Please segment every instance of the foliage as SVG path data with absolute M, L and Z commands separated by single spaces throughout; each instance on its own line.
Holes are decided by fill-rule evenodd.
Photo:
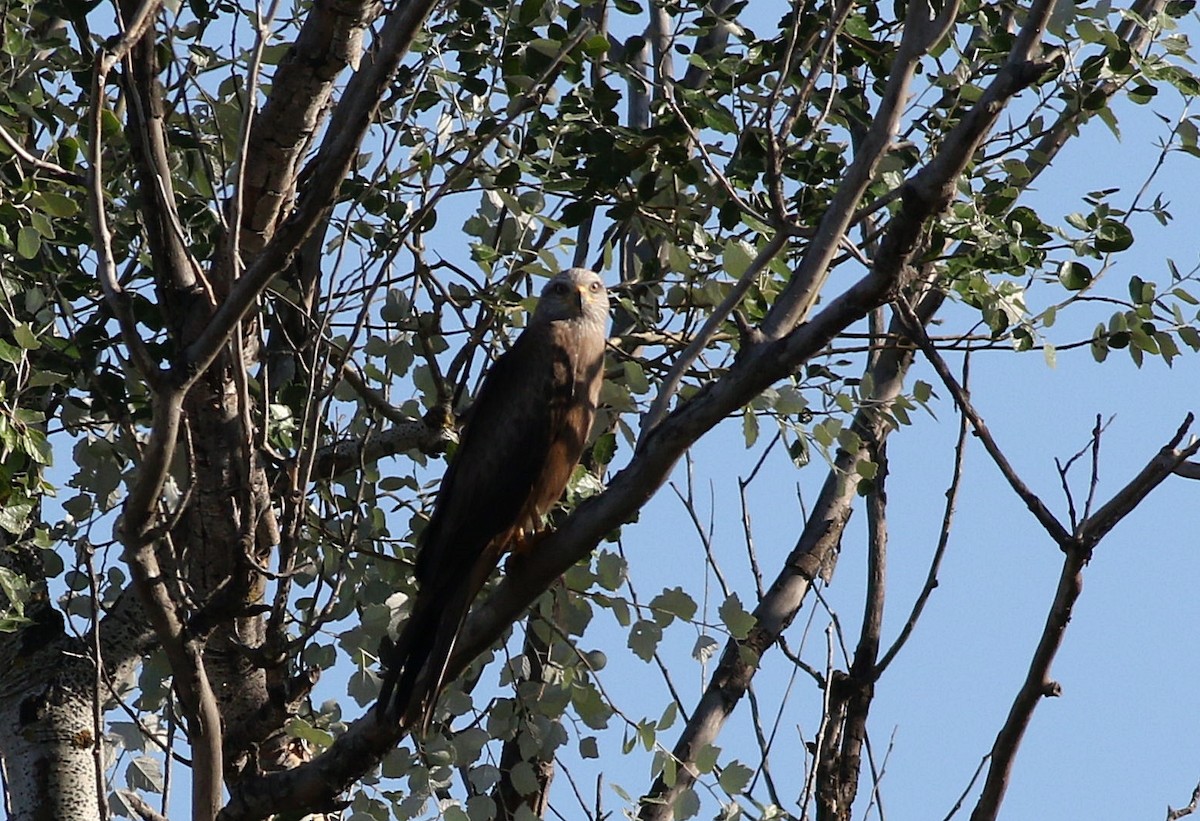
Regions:
M 913 378 L 889 395 L 877 365 L 881 350 L 910 350 L 901 320 L 885 325 L 886 301 L 947 300 L 935 346 L 944 351 L 1040 349 L 1052 366 L 1059 351 L 1087 346 L 1098 361 L 1124 350 L 1138 366 L 1199 352 L 1197 267 L 1126 273 L 1120 262 L 1152 224 L 1172 221 L 1171 206 L 1151 192 L 1169 155 L 1199 155 L 1200 118 L 1183 105 L 1200 91 L 1181 20 L 1190 20 L 1191 2 L 1069 5 L 1054 10 L 1001 118 L 973 144 L 968 134 L 1010 71 L 1036 13 L 999 4 L 742 3 L 461 0 L 430 16 L 368 107 L 346 78 L 386 62 L 384 19 L 401 12 L 363 4 L 272 4 L 270 11 L 197 0 L 156 9 L 146 49 L 131 49 L 95 97 L 97 66 L 119 48 L 114 9 L 98 4 L 8 0 L 0 79 L 0 525 L 13 560 L 0 567 L 4 632 L 25 629 L 30 599 L 51 597 L 83 636 L 138 587 L 140 547 L 181 571 L 173 596 L 187 635 L 212 649 L 253 620 L 260 633 L 234 643 L 266 681 L 254 713 L 219 695 L 226 731 L 252 724 L 255 736 L 228 743 L 226 781 L 251 794 L 250 769 L 280 770 L 331 750 L 377 693 L 379 642 L 406 617 L 413 555 L 455 426 L 485 368 L 519 329 L 544 278 L 570 263 L 604 272 L 616 306 L 601 420 L 556 522 L 663 447 L 662 471 L 712 426 L 687 421 L 731 383 L 747 397 L 721 413 L 764 460 L 779 441 L 797 470 L 830 474 L 863 498 L 877 495 L 887 470 L 876 440 L 948 405 L 930 383 Z M 774 642 L 762 613 L 763 587 L 643 589 L 624 555 L 629 542 L 674 539 L 635 514 L 658 485 L 646 480 L 631 514 L 603 524 L 589 554 L 539 597 L 530 618 L 479 655 L 443 698 L 438 731 L 359 768 L 347 798 L 355 818 L 493 818 L 507 782 L 525 796 L 541 789 L 533 764 L 644 754 L 677 817 L 794 817 L 826 798 L 775 792 L 766 751 L 741 741 L 736 756 L 706 743 L 686 762 L 670 749 L 692 706 L 679 699 L 624 708 L 605 690 L 606 677 L 645 676 L 646 664 L 710 675 L 730 657 L 755 668 Z M 191 722 L 192 698 L 167 686 L 186 678 L 168 640 L 119 691 L 139 720 L 109 712 L 106 779 L 145 796 L 164 790 L 162 745 L 183 743 L 162 728 Z M 1078 202 L 1027 203 L 1037 178 L 1081 134 L 1148 119 L 1159 128 L 1158 161 L 1142 189 L 1097 188 Z M 204 335 L 261 268 L 268 275 L 206 361 Z M 941 13 L 953 16 L 912 62 L 912 85 L 896 87 L 909 43 Z M 245 751 L 281 733 L 298 752 L 294 761 L 253 761 Z M 179 387 L 184 423 L 164 447 L 162 397 Z M 916 186 L 961 153 L 943 204 Z M 620 810 L 634 812 L 645 787 L 624 772 L 614 785 Z M 298 77 L 332 98 L 296 127 L 307 94 Z M 357 151 L 338 148 L 359 114 L 370 125 Z M 162 452 L 163 480 L 147 504 L 139 489 Z M 349 35 L 317 54 L 318 20 Z M 871 303 L 847 284 L 892 276 Z M 151 97 L 161 101 L 162 156 L 148 134 L 156 133 Z M 227 545 L 223 565 L 190 540 Z M 835 679 L 819 662 L 807 670 L 823 689 Z M 377 51 L 352 53 L 358 24 Z M 802 356 L 794 352 L 828 325 L 834 330 Z M 206 530 L 221 509 L 232 535 Z M 521 766 L 501 770 L 503 750 L 516 749 Z M 136 812 L 127 795 L 113 792 L 114 810 Z M 525 650 L 533 637 L 546 648 L 540 662 Z M 345 72 L 330 53 L 349 42 Z M 831 574 L 836 551 L 809 578 Z

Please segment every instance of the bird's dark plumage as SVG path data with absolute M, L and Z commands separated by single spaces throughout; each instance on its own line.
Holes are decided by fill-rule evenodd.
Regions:
M 446 668 L 470 605 L 505 551 L 519 547 L 522 541 L 540 528 L 542 518 L 559 499 L 581 455 L 592 424 L 602 380 L 608 306 L 607 294 L 599 275 L 586 269 L 574 268 L 556 275 L 545 287 L 531 319 L 510 350 L 496 360 L 484 378 L 455 457 L 443 477 L 430 522 L 423 533 L 415 570 L 420 589 L 400 636 L 388 657 L 377 712 L 382 720 L 406 721 L 418 718 L 426 727 L 445 682 Z

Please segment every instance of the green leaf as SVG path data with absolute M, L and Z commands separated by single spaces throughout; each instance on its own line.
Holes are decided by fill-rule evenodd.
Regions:
M 655 622 L 643 619 L 639 619 L 630 629 L 627 645 L 639 658 L 646 662 L 651 661 L 662 638 L 662 630 Z
M 80 207 L 76 200 L 62 194 L 47 192 L 43 192 L 34 196 L 33 201 L 35 207 L 51 216 L 64 219 L 72 217 L 79 213 Z
M 1181 354 L 1173 338 L 1165 332 L 1159 331 L 1154 334 L 1154 338 L 1158 345 L 1160 353 L 1167 365 L 1171 366 L 1173 359 Z
M 878 472 L 878 464 L 872 461 L 864 459 L 861 459 L 856 462 L 855 471 L 860 477 L 867 479 L 874 479 Z
M 711 744 L 707 744 L 696 754 L 694 764 L 697 770 L 701 774 L 705 774 L 711 772 L 714 768 L 718 759 L 721 749 Z
M 4 340 L 0 338 L 0 361 L 4 361 L 14 365 L 19 364 L 25 356 L 21 349 L 8 343 Z
M 28 521 L 33 509 L 33 503 L 28 500 L 11 497 L 0 507 L 0 527 L 9 533 L 15 535 L 21 535 L 28 525 Z
M 156 793 L 162 793 L 164 781 L 161 763 L 153 757 L 143 755 L 132 758 L 126 771 L 126 777 L 129 787 L 135 790 Z
M 685 621 L 689 621 L 694 618 L 698 608 L 696 602 L 680 587 L 673 587 L 665 590 L 651 600 L 650 606 L 654 614 L 655 621 L 662 627 L 666 627 L 677 617 Z
M 306 740 L 322 750 L 331 746 L 334 740 L 332 734 L 325 730 L 319 729 L 303 719 L 298 717 L 293 717 L 286 722 L 285 729 L 291 736 Z
M 657 732 L 653 723 L 643 720 L 637 726 L 638 739 L 646 751 L 654 750 L 657 739 Z
M 36 335 L 27 323 L 21 323 L 14 326 L 12 330 L 13 337 L 21 347 L 26 350 L 36 350 L 40 348 L 41 344 Z
M 649 392 L 649 383 L 642 365 L 635 361 L 631 360 L 624 363 L 623 370 L 625 378 L 625 382 L 630 391 L 636 395 L 641 395 Z
M 1113 253 L 1123 251 L 1130 247 L 1134 241 L 1132 233 L 1126 225 L 1111 219 L 1105 219 L 1096 232 L 1095 243 L 1096 250 L 1101 253 Z
M 1156 288 L 1155 283 L 1143 281 L 1140 277 L 1136 275 L 1130 278 L 1129 285 L 1129 291 L 1131 298 L 1135 304 L 1148 304 L 1153 302 L 1156 296 Z
M 596 565 L 597 582 L 606 589 L 615 591 L 624 583 L 627 572 L 627 564 L 621 556 L 612 552 L 605 551 L 598 554 Z
M 743 417 L 743 432 L 746 448 L 751 448 L 757 440 L 759 433 L 759 424 L 756 416 L 753 410 L 749 406 L 744 410 Z
M 1043 345 L 1043 353 L 1046 364 L 1051 368 L 1055 368 L 1057 363 L 1057 354 L 1055 346 L 1049 342 L 1045 342 Z
M 718 778 L 718 782 L 722 789 L 731 795 L 740 794 L 746 787 L 753 774 L 752 770 L 739 762 L 735 761 L 724 767 Z
M 674 811 L 673 816 L 678 821 L 684 821 L 695 816 L 700 812 L 701 806 L 700 800 L 696 792 L 693 788 L 689 787 L 679 793 L 675 800 L 673 807 Z
M 741 240 L 730 239 L 725 245 L 723 251 L 723 264 L 727 273 L 734 278 L 741 278 L 749 267 L 755 256 L 754 249 L 747 243 Z
M 734 638 L 740 640 L 745 639 L 753 628 L 756 622 L 755 617 L 744 609 L 737 594 L 733 592 L 721 605 L 718 610 L 720 618 Z
M 669 729 L 676 721 L 678 714 L 678 709 L 675 702 L 671 700 L 668 704 L 662 715 L 657 723 L 656 728 L 659 732 Z
M 697 638 L 692 651 L 692 657 L 701 662 L 705 662 L 714 655 L 719 646 L 719 642 L 711 636 L 705 635 L 700 635 Z
M 40 249 L 41 241 L 41 234 L 32 226 L 27 225 L 20 228 L 18 232 L 17 251 L 20 256 L 25 259 L 31 259 L 37 256 Z
M 8 600 L 8 609 L 5 615 L 10 618 L 14 615 L 18 617 L 24 617 L 24 605 L 29 601 L 32 589 L 26 577 L 6 567 L 0 566 L 0 588 Z
M 607 703 L 596 688 L 590 684 L 572 686 L 571 691 L 571 704 L 578 715 L 587 727 L 594 730 L 602 730 L 606 728 L 613 713 L 611 706 Z
M 1059 282 L 1067 289 L 1073 291 L 1079 291 L 1090 285 L 1093 280 L 1093 275 L 1089 268 L 1081 263 L 1070 261 L 1066 261 L 1059 268 Z
M 592 449 L 592 456 L 596 465 L 603 466 L 608 465 L 613 459 L 615 455 L 617 447 L 617 442 L 615 433 L 611 431 L 607 431 L 597 437 Z
M 1193 326 L 1182 326 L 1176 331 L 1180 339 L 1194 351 L 1200 352 L 1200 333 Z
M 788 444 L 788 453 L 790 458 L 797 467 L 803 467 L 807 465 L 811 459 L 807 439 L 802 435 Z
M 606 53 L 609 49 L 609 40 L 604 34 L 597 34 L 585 39 L 581 45 L 582 50 L 590 57 L 596 57 Z
M 531 762 L 527 761 L 519 761 L 509 769 L 510 780 L 519 795 L 528 796 L 536 794 L 539 789 L 539 782 Z

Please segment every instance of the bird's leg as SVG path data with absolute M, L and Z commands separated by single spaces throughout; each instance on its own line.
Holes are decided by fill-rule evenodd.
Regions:
M 552 531 L 548 526 L 532 531 L 527 531 L 523 528 L 519 529 L 509 543 L 509 554 L 505 562 L 505 573 L 513 573 L 519 571 L 520 567 L 541 541 L 545 539 Z

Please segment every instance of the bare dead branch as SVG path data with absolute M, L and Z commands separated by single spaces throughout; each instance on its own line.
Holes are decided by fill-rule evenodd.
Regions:
M 1184 461 L 1179 464 L 1174 470 L 1175 474 L 1190 479 L 1200 479 L 1200 462 Z
M 1181 451 L 1176 449 L 1192 423 L 1193 417 L 1190 413 L 1172 438 L 1125 487 L 1120 490 L 1092 516 L 1081 523 L 1076 534 L 1059 544 L 1064 553 L 1064 561 L 1054 598 L 1026 676 L 1012 704 L 1007 719 L 997 735 L 991 751 L 991 760 L 980 797 L 971 816 L 972 821 L 989 821 L 996 818 L 1008 784 L 1016 754 L 1037 705 L 1043 697 L 1059 695 L 1059 686 L 1050 677 L 1050 667 L 1060 647 L 1075 604 L 1082 591 L 1082 571 L 1090 559 L 1094 548 L 1107 533 L 1173 471 L 1177 464 L 1200 448 L 1200 441 Z
M 57 179 L 73 185 L 82 186 L 86 185 L 87 179 L 82 175 L 64 168 L 44 158 L 37 157 L 24 148 L 13 135 L 0 125 L 0 141 L 21 161 L 32 168 L 46 173 Z
M 1166 821 L 1176 821 L 1194 813 L 1200 801 L 1200 784 L 1197 784 L 1187 805 L 1178 809 L 1174 809 L 1169 806 L 1167 810 Z
M 990 753 L 990 761 L 980 797 L 971 815 L 971 821 L 985 821 L 996 818 L 1007 787 L 1015 756 L 1037 705 L 1042 698 L 1060 695 L 1060 686 L 1050 678 L 1050 666 L 1060 646 L 1075 603 L 1082 591 L 1082 569 L 1090 558 L 1090 550 L 1075 546 L 1065 552 L 1057 588 L 1036 649 L 1024 680 L 1012 704 L 1007 718 L 997 736 Z
M 966 392 L 954 377 L 944 359 L 932 344 L 922 326 L 906 302 L 898 299 L 895 304 L 898 316 L 952 395 L 962 412 L 971 423 L 973 429 L 980 439 L 985 449 L 1012 488 L 1055 542 L 1064 546 L 1070 542 L 1070 534 L 1058 521 L 1038 496 L 1024 483 L 994 439 L 981 416 L 975 409 Z
M 1077 537 L 1084 544 L 1095 545 L 1122 519 L 1144 500 L 1155 487 L 1175 472 L 1178 466 L 1200 450 L 1200 438 L 1194 441 L 1185 448 L 1178 448 L 1194 421 L 1194 415 L 1189 412 L 1172 438 L 1138 474 L 1094 513 L 1081 523 Z
M 882 675 L 898 654 L 911 635 L 933 591 L 937 587 L 939 570 L 948 544 L 963 472 L 964 458 L 969 427 L 967 417 L 960 412 L 960 425 L 954 453 L 954 461 L 950 484 L 945 494 L 946 500 L 938 541 L 924 584 L 914 603 L 907 619 L 893 643 L 883 655 L 876 667 L 878 675 Z M 964 385 L 968 384 L 969 371 L 968 366 L 969 359 L 965 359 L 962 379 Z
M 982 757 L 966 787 L 965 787 L 953 806 L 942 821 L 950 821 L 958 812 L 963 806 L 969 794 L 970 794 L 979 778 L 982 774 L 987 763 L 990 759 L 990 752 Z

